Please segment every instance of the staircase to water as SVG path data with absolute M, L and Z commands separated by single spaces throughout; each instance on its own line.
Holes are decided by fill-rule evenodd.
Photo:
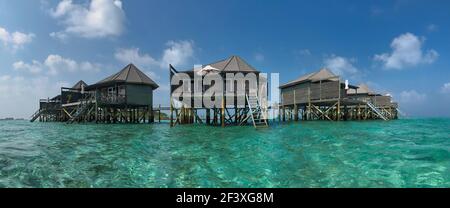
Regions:
M 33 122 L 37 119 L 43 114 L 47 111 L 44 109 L 40 109 L 34 113 L 31 117 L 30 122 Z
M 75 121 L 88 113 L 90 108 L 92 107 L 93 103 L 93 97 L 91 96 L 88 97 L 80 101 L 80 105 L 78 105 L 77 109 L 73 115 L 72 116 L 67 123 L 70 124 L 74 123 Z
M 266 111 L 262 107 L 258 98 L 256 95 L 246 95 L 246 99 L 248 104 L 249 110 L 248 115 L 246 119 L 244 119 L 245 123 L 250 117 L 252 123 L 255 128 L 268 127 L 267 115 Z M 243 124 L 242 122 L 241 125 Z
M 380 118 L 386 121 L 390 119 L 387 119 L 377 107 L 370 102 L 367 102 L 367 104 Z

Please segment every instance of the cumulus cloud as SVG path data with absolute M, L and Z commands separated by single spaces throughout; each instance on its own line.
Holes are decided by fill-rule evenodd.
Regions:
M 152 71 L 144 71 L 145 74 L 151 78 L 155 80 L 157 80 L 161 79 L 161 76 L 158 74 Z
M 351 59 L 339 56 L 333 55 L 332 56 L 325 58 L 324 63 L 325 67 L 329 69 L 334 73 L 337 75 L 344 76 L 354 76 L 360 71 L 353 65 L 356 61 L 356 59 L 352 58 Z
M 150 70 L 156 69 L 167 69 L 170 64 L 177 66 L 182 65 L 186 65 L 192 58 L 194 54 L 194 45 L 193 41 L 170 41 L 166 44 L 167 48 L 164 50 L 160 59 L 154 59 L 151 55 L 144 53 L 140 52 L 140 48 L 125 48 L 119 49 L 115 52 L 114 56 L 117 60 L 123 64 L 127 64 L 132 63 L 139 67 L 142 67 L 149 74 L 153 77 L 160 77 Z
M 117 60 L 124 64 L 127 64 L 132 63 L 136 65 L 143 66 L 143 67 L 148 66 L 157 65 L 158 63 L 156 60 L 149 55 L 140 53 L 140 49 L 138 48 L 129 48 L 127 49 L 118 49 L 115 53 L 114 55 Z
M 446 83 L 442 86 L 441 91 L 443 93 L 449 93 L 450 95 L 450 82 L 448 83 Z
M 161 69 L 162 68 L 166 68 L 171 64 L 176 66 L 177 65 L 184 65 L 189 59 L 193 57 L 194 53 L 194 45 L 193 41 L 188 41 L 184 40 L 186 41 L 170 41 L 166 44 L 168 48 L 164 50 L 162 58 L 160 62 Z
M 37 74 L 41 72 L 43 67 L 41 63 L 35 60 L 34 60 L 29 64 L 22 61 L 15 62 L 13 65 L 13 68 L 16 70 L 22 71 L 26 71 L 33 74 Z
M 0 26 L 0 42 L 2 42 L 5 47 L 11 46 L 13 49 L 17 49 L 21 48 L 25 45 L 32 42 L 32 41 L 35 36 L 33 33 L 28 33 L 28 34 L 20 32 L 10 32 L 4 28 Z
M 86 38 L 99 38 L 111 36 L 117 36 L 121 35 L 124 29 L 125 19 L 125 13 L 122 7 L 122 0 L 91 0 L 88 5 L 72 3 L 74 2 L 71 0 L 62 0 L 57 6 L 57 7 L 51 10 L 51 16 L 60 21 L 61 24 L 65 26 L 64 31 L 54 32 L 50 33 L 50 36 L 61 39 L 65 39 L 70 35 L 74 35 Z
M 53 32 L 49 34 L 50 36 L 50 37 L 64 41 L 68 39 L 69 35 L 64 32 Z
M 38 76 L 31 78 L 25 78 L 20 76 L 0 75 L 0 100 L 2 100 L 2 111 L 0 111 L 0 117 L 14 117 L 29 118 L 37 109 L 39 105 L 39 99 L 57 95 L 60 91 L 61 84 L 66 82 L 52 82 L 47 76 Z
M 434 62 L 439 56 L 438 52 L 432 49 L 423 52 L 422 48 L 424 43 L 424 38 L 420 39 L 420 38 L 411 33 L 406 33 L 397 37 L 393 40 L 391 44 L 392 52 L 375 55 L 374 60 L 382 62 L 386 69 L 398 69 L 398 70 L 419 65 L 420 64 L 430 64 Z
M 62 72 L 90 71 L 99 71 L 102 65 L 93 63 L 86 61 L 82 62 L 78 62 L 72 59 L 63 57 L 59 55 L 51 54 L 45 59 L 43 63 L 39 61 L 34 60 L 30 63 L 26 63 L 22 61 L 15 62 L 12 67 L 16 70 L 29 72 L 33 74 L 38 74 L 45 70 L 50 75 L 56 75 Z
M 427 98 L 426 94 L 420 93 L 414 90 L 410 90 L 408 91 L 402 91 L 400 94 L 400 96 L 399 101 L 403 103 L 419 103 L 425 101 L 426 97 Z

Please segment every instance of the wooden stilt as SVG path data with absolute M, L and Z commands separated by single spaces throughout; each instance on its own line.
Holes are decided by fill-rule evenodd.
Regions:
M 221 117 L 221 123 L 222 127 L 225 127 L 225 99 L 226 98 L 222 97 L 222 102 Z
M 294 120 L 297 121 L 299 120 L 298 109 L 298 107 L 295 103 L 294 108 Z
M 210 113 L 211 115 L 210 109 L 206 109 L 206 124 L 209 125 L 211 124 L 211 116 Z
M 161 105 L 159 105 L 158 114 L 158 122 L 161 123 Z

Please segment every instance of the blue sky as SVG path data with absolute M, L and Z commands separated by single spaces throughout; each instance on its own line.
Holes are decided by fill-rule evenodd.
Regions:
M 327 67 L 354 83 L 368 83 L 372 88 L 384 93 L 390 93 L 399 102 L 403 111 L 412 116 L 450 116 L 450 43 L 450 1 L 417 1 L 413 0 L 381 1 L 264 1 L 250 0 L 243 1 L 227 0 L 208 1 L 204 0 L 189 1 L 107 0 L 42 0 L 38 1 L 20 0 L 0 0 L 0 117 L 12 116 L 28 118 L 38 107 L 38 98 L 52 97 L 57 94 L 61 86 L 69 87 L 82 78 L 90 85 L 119 70 L 131 61 L 153 78 L 161 87 L 156 93 L 155 104 L 168 104 L 168 63 L 172 63 L 179 69 L 186 69 L 195 64 L 202 64 L 225 58 L 231 55 L 239 55 L 261 71 L 269 73 L 280 73 L 280 84 L 306 73 Z

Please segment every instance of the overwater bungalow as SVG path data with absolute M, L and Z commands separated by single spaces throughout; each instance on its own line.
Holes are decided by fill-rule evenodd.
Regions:
M 350 98 L 358 100 L 367 103 L 372 103 L 375 107 L 379 108 L 385 117 L 392 119 L 396 119 L 398 116 L 398 103 L 394 102 L 393 101 L 392 96 L 388 94 L 384 94 L 384 95 L 376 92 L 370 89 L 367 84 L 360 84 L 357 89 L 350 89 L 346 92 Z
M 50 122 L 60 121 L 64 120 L 64 115 L 61 107 L 63 102 L 67 103 L 72 101 L 69 100 L 81 99 L 81 91 L 88 85 L 84 81 L 80 80 L 80 81 L 76 83 L 73 87 L 69 88 L 63 87 L 61 89 L 61 94 L 58 95 L 50 99 L 51 98 L 44 99 L 40 99 L 39 103 L 39 108 L 37 112 L 31 117 L 31 123 L 38 119 L 39 121 Z
M 232 125 L 246 125 L 250 123 L 257 127 L 263 127 L 268 126 L 267 119 L 266 110 L 263 105 L 260 98 L 267 93 L 267 79 L 263 76 L 261 76 L 261 72 L 253 67 L 239 56 L 231 56 L 229 58 L 202 65 L 186 71 L 177 71 L 174 66 L 170 65 L 170 79 L 172 82 L 170 87 L 171 97 L 171 127 L 180 124 L 204 123 L 211 125 L 223 126 Z M 215 101 L 215 97 L 206 93 L 215 83 L 211 82 L 207 83 L 205 77 L 212 74 L 219 75 L 223 83 L 222 87 L 220 92 L 215 92 L 221 95 L 219 106 L 207 106 L 202 102 L 197 106 L 195 100 L 203 101 L 205 98 Z M 240 81 L 234 79 L 229 79 L 230 74 L 233 77 L 246 77 Z M 180 94 L 176 90 L 182 90 L 183 85 L 186 89 L 182 92 L 184 98 L 180 98 Z M 200 118 L 201 111 L 204 111 L 205 119 Z M 201 78 L 196 81 L 194 77 Z
M 355 99 L 367 102 L 371 102 L 376 106 L 385 106 L 392 105 L 392 97 L 389 95 L 382 95 L 370 89 L 367 84 L 360 84 L 357 89 L 349 89 L 347 92 L 348 96 L 354 99 Z
M 387 120 L 396 118 L 395 106 L 390 104 L 390 100 L 386 100 L 386 96 L 374 96 L 373 99 L 364 99 L 366 94 L 359 94 L 358 91 L 359 87 L 349 84 L 348 81 L 343 81 L 340 76 L 336 75 L 327 69 L 320 70 L 300 77 L 281 86 L 280 85 L 281 95 L 281 101 L 280 120 L 286 121 L 287 120 L 328 120 L 333 121 L 357 119 L 382 119 Z M 373 105 L 374 100 L 380 105 Z M 362 93 L 364 89 L 359 90 Z
M 268 126 L 267 86 L 267 77 L 238 56 L 231 56 L 229 58 L 198 66 L 186 71 L 177 71 L 174 66 L 169 65 L 170 77 L 170 106 L 164 109 L 170 111 L 170 126 L 185 124 L 202 123 L 215 126 L 240 125 L 252 124 L 255 128 Z M 117 123 L 152 123 L 155 119 L 155 110 L 153 106 L 153 93 L 159 86 L 132 63 L 118 72 L 90 86 L 81 80 L 70 88 L 61 88 L 61 94 L 53 98 L 41 99 L 39 109 L 32 117 L 31 121 L 55 121 L 71 123 L 78 122 Z M 382 95 L 371 90 L 365 85 L 354 86 L 348 83 L 327 69 L 323 69 L 307 74 L 280 86 L 281 97 L 279 119 L 283 121 L 290 120 L 324 120 L 337 121 L 341 120 L 396 119 L 398 112 L 398 104 L 393 102 L 391 95 Z M 159 107 L 159 117 L 161 121 L 161 107 Z M 206 104 L 210 100 L 214 105 Z M 210 79 L 213 74 L 217 79 Z M 222 84 L 218 89 L 216 84 Z
M 70 123 L 77 122 L 116 123 L 150 123 L 154 121 L 153 106 L 153 91 L 159 87 L 155 82 L 141 71 L 134 64 L 129 64 L 119 72 L 108 77 L 92 85 L 88 85 L 81 81 L 71 88 L 62 88 L 60 98 L 60 108 L 61 114 L 57 120 Z M 46 111 L 40 110 L 32 117 L 47 116 Z

